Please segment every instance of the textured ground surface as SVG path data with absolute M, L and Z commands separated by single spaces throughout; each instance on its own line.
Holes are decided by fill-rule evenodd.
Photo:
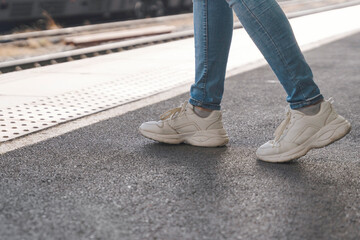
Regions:
M 227 80 L 223 107 L 225 124 L 231 138 L 227 147 L 210 149 L 182 145 L 174 146 L 156 143 L 140 136 L 136 128 L 145 120 L 156 119 L 160 113 L 181 103 L 186 95 L 95 124 L 44 142 L 8 153 L 0 156 L 0 239 L 212 239 L 360 239 L 360 175 L 359 144 L 360 88 L 359 49 L 360 33 L 353 36 L 306 53 L 306 57 L 313 68 L 318 84 L 326 97 L 333 96 L 336 100 L 334 104 L 338 112 L 350 120 L 353 126 L 352 132 L 345 138 L 323 149 L 314 150 L 304 157 L 287 164 L 269 164 L 256 160 L 255 153 L 256 148 L 271 137 L 276 127 L 282 120 L 285 95 L 280 85 L 272 81 L 276 78 L 267 66 Z

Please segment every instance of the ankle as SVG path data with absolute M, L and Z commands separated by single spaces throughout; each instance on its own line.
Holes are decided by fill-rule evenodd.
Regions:
M 207 117 L 211 114 L 213 110 L 204 108 L 202 107 L 194 106 L 194 108 L 193 109 L 196 115 L 202 118 L 206 118 Z
M 195 108 L 199 110 L 208 112 L 212 112 L 213 110 L 201 107 L 197 106 L 194 106 Z
M 318 102 L 311 105 L 310 105 L 297 109 L 296 110 L 301 112 L 306 115 L 312 116 L 318 114 L 320 112 L 321 104 L 324 101 L 322 100 Z

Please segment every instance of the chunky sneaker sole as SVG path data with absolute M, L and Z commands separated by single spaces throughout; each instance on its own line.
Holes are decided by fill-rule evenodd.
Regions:
M 337 118 L 330 122 L 324 126 L 315 134 L 302 144 L 295 148 L 289 151 L 280 154 L 274 155 L 262 155 L 257 152 L 257 156 L 260 160 L 277 163 L 284 162 L 299 158 L 307 154 L 307 152 L 314 148 L 321 148 L 326 146 L 344 137 L 350 132 L 351 128 L 351 124 L 345 119 L 342 116 L 338 115 Z
M 228 135 L 224 129 L 219 129 L 200 131 L 179 134 L 165 135 L 149 132 L 144 130 L 140 128 L 139 130 L 142 135 L 147 138 L 160 142 L 170 144 L 179 144 L 184 143 L 189 144 L 194 146 L 207 147 L 218 147 L 226 145 L 229 141 Z

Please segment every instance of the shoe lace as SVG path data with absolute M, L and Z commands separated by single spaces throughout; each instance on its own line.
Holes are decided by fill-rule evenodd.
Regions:
M 279 143 L 279 141 L 284 132 L 287 128 L 290 123 L 291 119 L 291 112 L 289 107 L 286 107 L 285 111 L 286 113 L 286 117 L 282 122 L 277 128 L 275 131 L 274 135 L 275 137 L 274 141 L 274 145 L 278 145 Z
M 160 120 L 173 119 L 178 116 L 184 112 L 188 103 L 188 101 L 185 101 L 181 106 L 174 108 L 160 115 Z

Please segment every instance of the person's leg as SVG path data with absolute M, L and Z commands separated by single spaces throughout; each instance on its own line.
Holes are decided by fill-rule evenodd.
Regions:
M 319 89 L 313 80 L 312 72 L 303 55 L 297 43 L 288 20 L 279 5 L 275 0 L 226 0 L 234 10 L 240 21 L 252 39 L 264 56 L 280 81 L 288 95 L 287 99 L 292 109 L 296 109 L 317 103 L 323 99 Z
M 288 111 L 286 118 L 275 132 L 275 139 L 271 140 L 264 144 L 257 150 L 256 154 L 259 159 L 270 162 L 284 162 L 301 157 L 307 153 L 310 149 L 315 148 L 323 147 L 345 136 L 351 129 L 350 123 L 334 111 L 331 101 L 324 101 L 319 89 L 313 80 L 312 72 L 302 54 L 296 41 L 290 25 L 285 15 L 275 0 L 226 0 L 233 9 L 246 30 L 264 56 L 282 84 L 288 95 L 287 99 L 292 109 Z M 319 106 L 308 107 L 317 103 Z
M 221 112 L 219 111 L 224 87 L 224 81 L 229 50 L 231 42 L 233 27 L 233 14 L 231 9 L 224 0 L 194 0 L 194 15 L 196 66 L 195 82 L 191 88 L 191 98 L 180 107 L 170 110 L 161 116 L 161 120 L 156 122 L 152 121 L 144 123 L 139 128 L 141 134 L 148 138 L 161 142 L 173 144 L 186 143 L 197 146 L 210 147 L 222 146 L 228 143 L 229 139 L 226 131 L 223 126 Z M 212 111 L 208 112 L 201 112 L 200 107 Z
M 233 14 L 232 10 L 224 0 L 193 0 L 195 49 L 195 63 L 196 67 L 195 78 L 195 83 L 192 85 L 190 93 L 191 97 L 189 101 L 192 105 L 214 110 L 219 110 L 224 88 L 224 82 L 229 51 L 231 42 L 233 27 Z

